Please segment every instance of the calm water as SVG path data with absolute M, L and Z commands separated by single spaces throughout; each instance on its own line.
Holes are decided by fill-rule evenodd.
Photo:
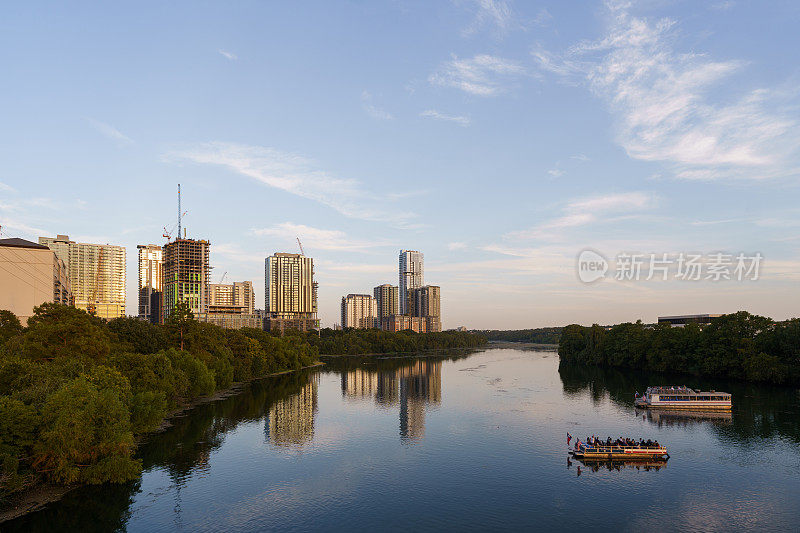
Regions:
M 138 483 L 80 489 L 42 511 L 0 527 L 1 531 L 173 531 L 442 530 L 609 528 L 640 531 L 761 529 L 795 531 L 800 527 L 800 394 L 798 390 L 591 369 L 560 369 L 555 353 L 492 348 L 469 355 L 441 358 L 367 360 L 354 357 L 331 362 L 323 369 L 266 380 L 238 396 L 197 409 L 140 449 L 146 472 Z M 567 459 L 565 432 L 582 437 L 593 434 L 653 438 L 667 445 L 672 457 L 664 467 L 605 466 L 595 469 Z M 633 410 L 633 392 L 667 381 L 734 393 L 733 415 L 699 418 L 650 415 Z

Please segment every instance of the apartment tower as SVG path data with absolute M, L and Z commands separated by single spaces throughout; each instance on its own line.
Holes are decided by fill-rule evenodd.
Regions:
M 76 307 L 87 311 L 106 320 L 126 316 L 126 249 L 121 246 L 105 244 L 78 243 L 71 241 L 67 235 L 59 235 L 55 238 L 39 237 L 39 244 L 49 247 L 66 266 Z
M 399 256 L 399 310 L 401 315 L 409 314 L 409 290 L 424 286 L 424 255 L 422 252 L 410 250 L 401 250 Z
M 372 296 L 364 294 L 350 294 L 342 298 L 341 305 L 341 323 L 343 328 L 349 328 L 368 329 L 376 327 L 377 323 L 377 308 L 376 299 Z
M 163 258 L 161 246 L 150 244 L 146 245 L 137 245 L 138 257 L 138 318 L 157 324 L 161 322 L 163 267 Z
M 384 284 L 374 288 L 373 292 L 377 307 L 378 324 L 381 328 L 384 320 L 390 316 L 399 314 L 399 290 L 397 286 L 393 286 L 389 284 Z
M 266 315 L 264 327 L 270 331 L 274 330 L 282 332 L 286 329 L 296 329 L 303 331 L 320 328 L 317 316 L 317 285 L 314 281 L 313 259 L 300 254 L 276 253 L 265 259 L 265 309 Z

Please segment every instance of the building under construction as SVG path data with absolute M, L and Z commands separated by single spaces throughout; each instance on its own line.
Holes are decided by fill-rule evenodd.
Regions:
M 163 281 L 162 314 L 163 320 L 167 319 L 178 302 L 185 302 L 196 316 L 208 312 L 208 301 L 210 270 L 209 258 L 210 250 L 210 242 L 205 240 L 199 240 L 184 238 L 178 238 L 163 246 Z

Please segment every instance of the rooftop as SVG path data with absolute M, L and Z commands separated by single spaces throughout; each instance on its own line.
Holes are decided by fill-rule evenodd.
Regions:
M 41 245 L 33 242 L 18 238 L 9 238 L 7 239 L 0 239 L 0 246 L 13 247 L 25 248 L 36 249 L 49 249 L 47 246 Z

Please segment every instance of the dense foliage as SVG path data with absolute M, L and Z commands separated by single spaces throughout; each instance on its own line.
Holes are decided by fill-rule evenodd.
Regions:
M 317 349 L 298 337 L 277 338 L 257 329 L 229 330 L 196 321 L 183 305 L 163 327 L 128 317 L 106 322 L 75 308 L 48 303 L 36 308 L 26 328 L 9 311 L 0 311 L 0 499 L 8 493 L 40 481 L 60 483 L 85 483 L 120 482 L 138 477 L 142 463 L 133 457 L 136 435 L 157 429 L 168 412 L 197 398 L 228 387 L 235 381 L 242 381 L 280 371 L 298 369 L 316 361 Z
M 490 341 L 497 341 L 520 342 L 543 344 L 558 344 L 563 327 L 547 327 L 543 328 L 516 330 L 485 330 L 480 332 Z
M 356 329 L 334 330 L 325 328 L 321 331 L 318 337 L 316 333 L 309 334 L 307 339 L 310 344 L 318 348 L 320 354 L 333 355 L 383 354 L 392 353 L 416 353 L 432 350 L 459 348 L 472 348 L 486 344 L 486 338 L 481 335 L 463 332 L 451 331 L 421 334 L 410 331 L 390 332 L 373 329 Z
M 572 325 L 565 327 L 561 336 L 558 350 L 562 363 L 572 363 L 635 368 L 659 371 L 675 371 L 707 376 L 722 377 L 774 383 L 800 383 L 800 318 L 779 322 L 742 311 L 713 319 L 711 324 L 701 327 L 695 323 L 682 327 L 672 327 L 668 324 L 646 325 L 640 322 L 620 324 L 607 329 L 597 325 L 587 327 Z

